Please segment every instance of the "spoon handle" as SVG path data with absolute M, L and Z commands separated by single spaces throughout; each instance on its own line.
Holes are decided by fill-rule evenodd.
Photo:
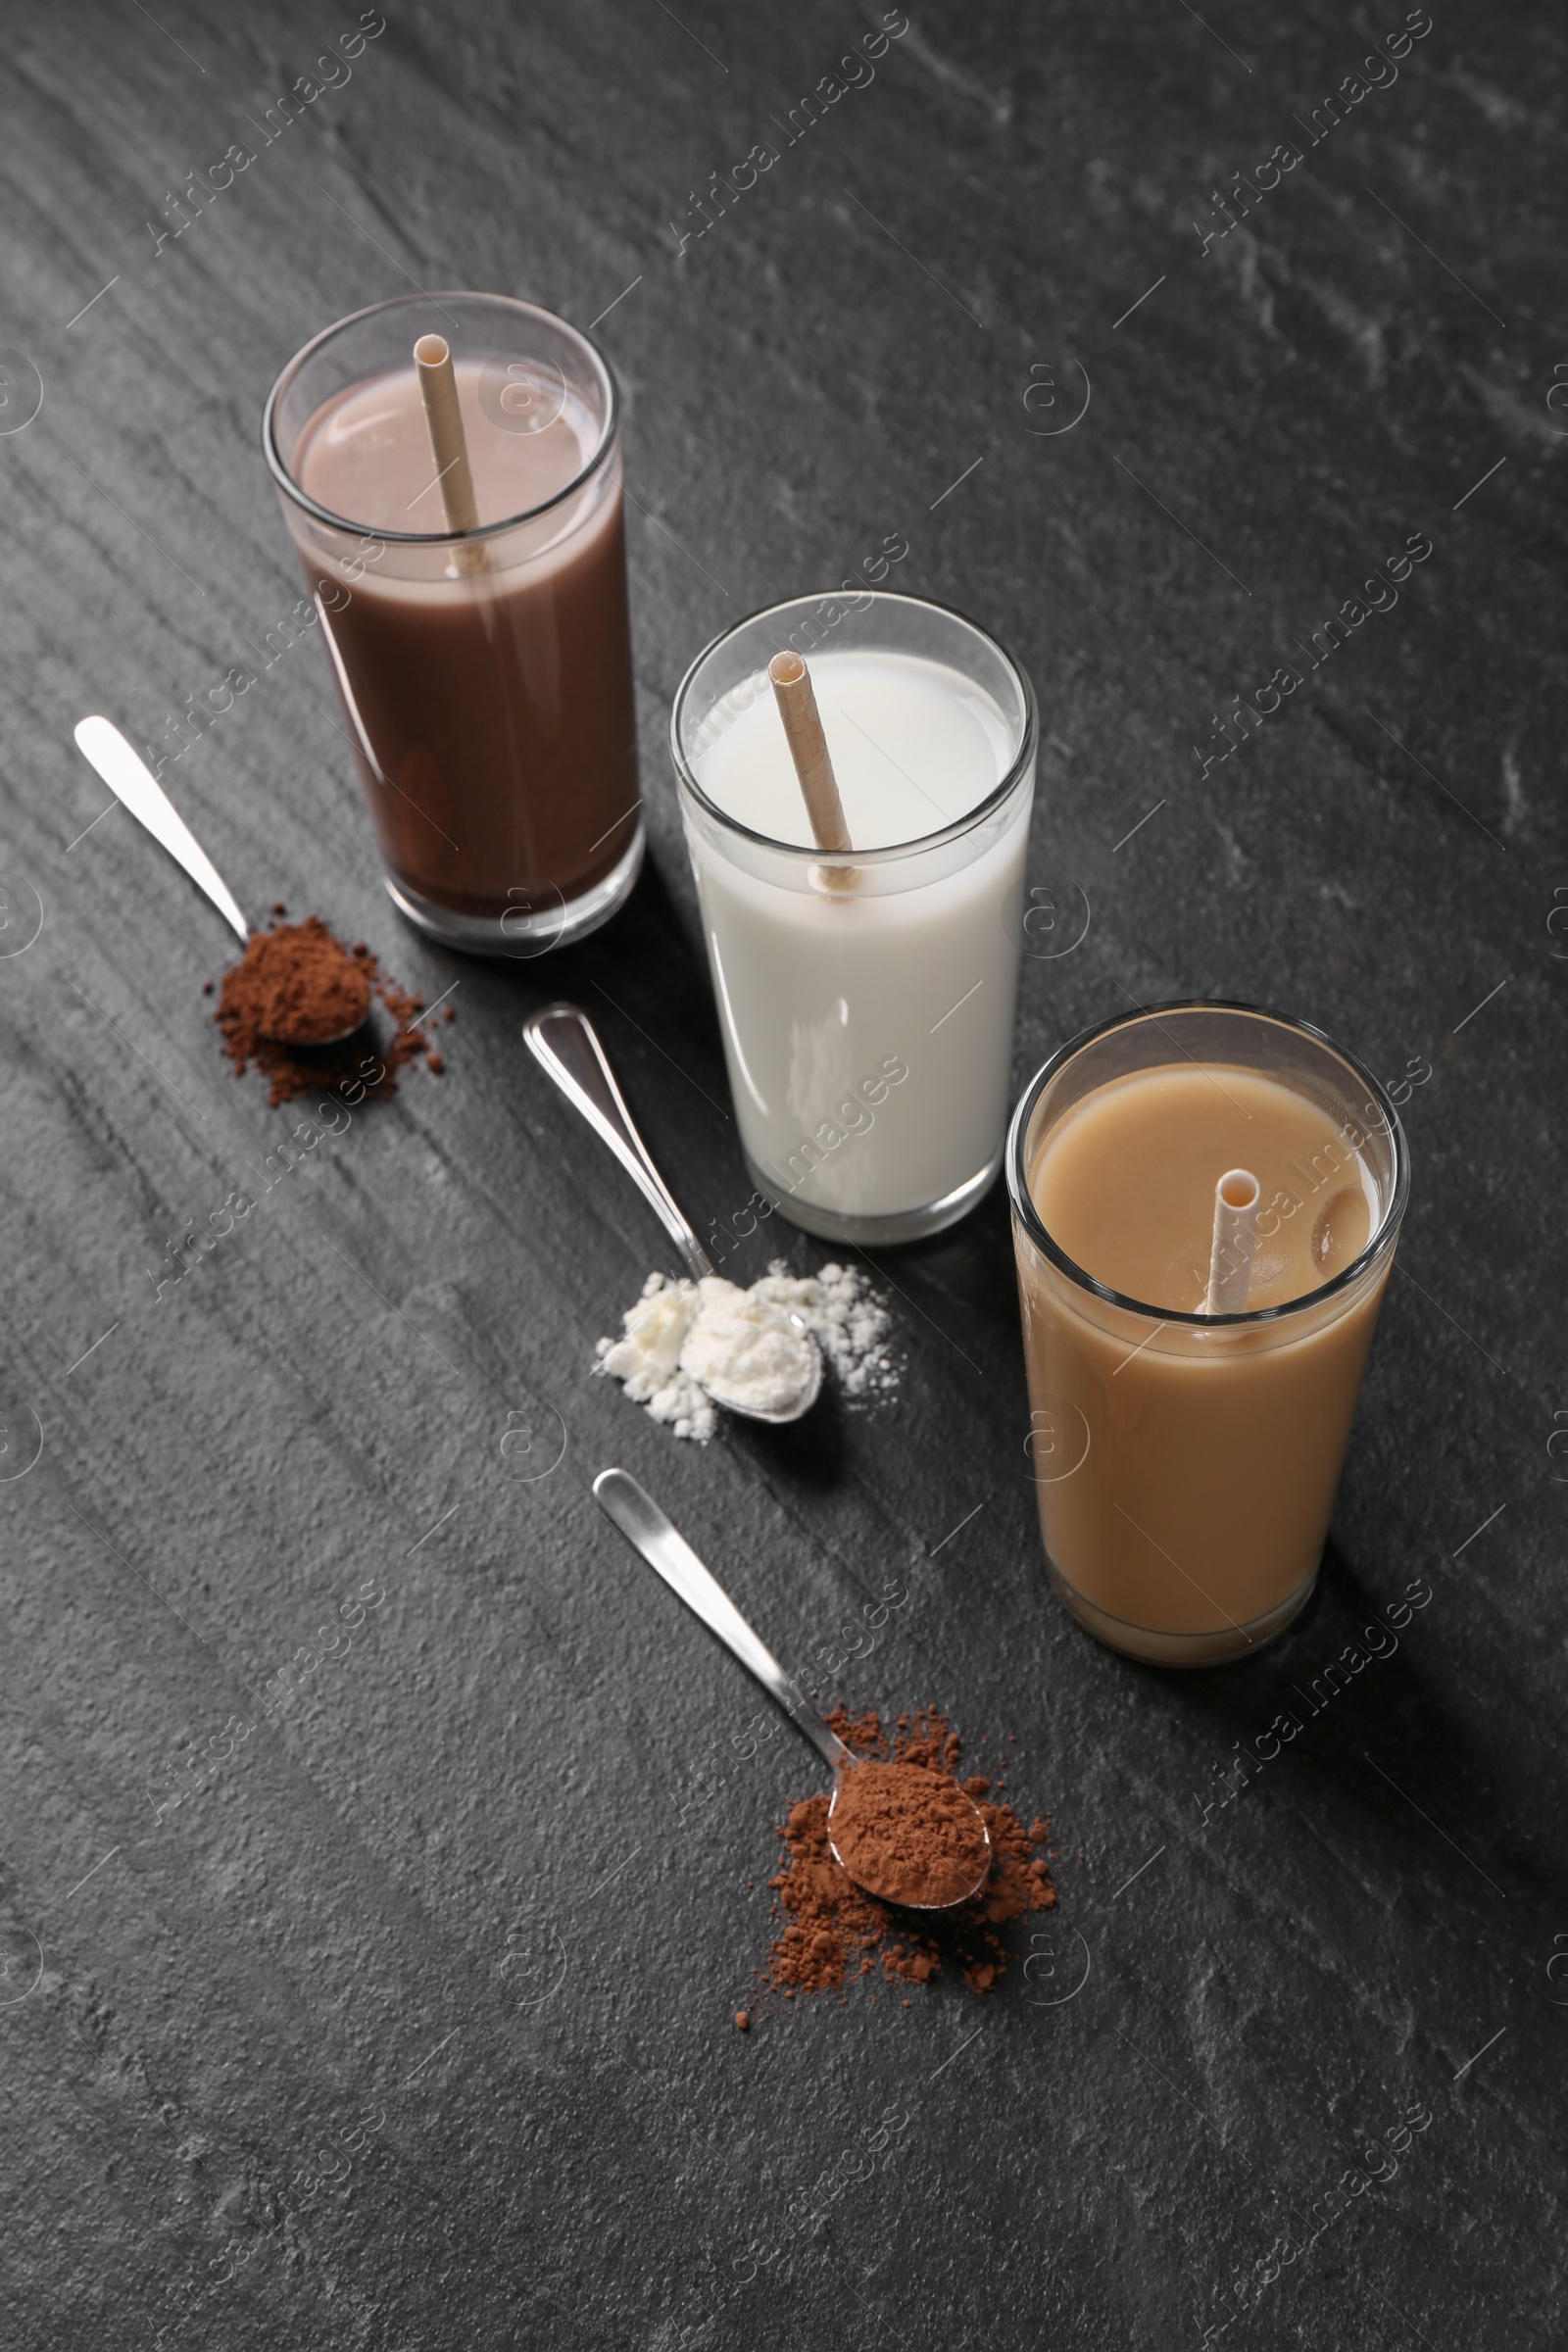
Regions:
M 593 1487 L 598 1505 L 668 1586 L 755 1677 L 835 1772 L 854 1762 L 853 1754 L 802 1693 L 667 1517 L 635 1479 L 618 1467 L 601 1471 Z
M 148 768 L 119 728 L 103 716 L 93 715 L 79 721 L 74 729 L 75 744 L 111 791 L 198 885 L 234 929 L 242 945 L 249 939 L 249 925 L 227 887 Z
M 605 1142 L 642 1191 L 679 1250 L 693 1278 L 701 1280 L 715 1271 L 695 1232 L 663 1181 L 632 1120 L 593 1026 L 581 1007 L 560 1001 L 531 1013 L 521 1027 L 524 1041 L 542 1067 Z

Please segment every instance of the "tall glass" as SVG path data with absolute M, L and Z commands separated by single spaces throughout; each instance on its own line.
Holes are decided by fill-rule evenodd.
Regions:
M 287 364 L 267 402 L 263 442 L 311 597 L 278 631 L 286 644 L 318 617 L 392 900 L 419 927 L 454 948 L 529 956 L 607 921 L 631 891 L 643 853 L 626 588 L 618 403 L 608 365 L 585 335 L 534 305 L 492 294 L 445 293 L 399 297 L 328 326 Z M 478 510 L 474 529 L 451 529 L 415 374 L 414 344 L 438 334 L 451 350 Z
M 680 685 L 671 719 L 672 753 L 743 1149 L 751 1180 L 797 1225 L 834 1241 L 888 1243 L 933 1233 L 965 1214 L 996 1177 L 1004 1141 L 1038 726 L 1027 675 L 988 634 L 960 615 L 919 599 L 868 593 L 793 600 L 753 615 L 705 649 Z M 787 646 L 808 656 L 820 685 L 840 657 L 856 658 L 865 710 L 906 709 L 912 691 L 940 715 L 947 701 L 982 717 L 988 760 L 974 803 L 954 821 L 876 848 L 834 853 L 756 829 L 719 805 L 704 783 L 711 756 L 760 700 L 772 710 L 767 662 Z
M 1178 1002 L 1120 1016 L 1063 1046 L 1042 1068 L 1017 1105 L 1008 1140 L 1007 1166 L 1031 1410 L 1031 1450 L 1049 1575 L 1068 1612 L 1106 1644 L 1145 1660 L 1195 1667 L 1249 1653 L 1288 1626 L 1312 1592 L 1361 1380 L 1408 1193 L 1405 1136 L 1385 1091 L 1359 1061 L 1310 1026 L 1254 1006 Z M 1150 1303 L 1112 1290 L 1070 1257 L 1041 1212 L 1048 1159 L 1071 1119 L 1135 1102 L 1128 1082 L 1149 1073 L 1201 1096 L 1204 1075 L 1244 1111 L 1257 1160 L 1272 1106 L 1296 1124 L 1286 1173 L 1266 1190 L 1257 1249 L 1309 1246 L 1300 1263 L 1328 1262 L 1335 1214 L 1351 1216 L 1365 1243 L 1328 1278 L 1278 1303 L 1210 1316 L 1201 1307 L 1211 1230 L 1180 1215 L 1159 1241 L 1188 1304 Z M 1124 1125 L 1122 1161 L 1150 1228 L 1168 1212 L 1158 1149 L 1139 1158 L 1135 1125 Z M 1281 1099 L 1248 1084 L 1259 1076 L 1285 1092 Z

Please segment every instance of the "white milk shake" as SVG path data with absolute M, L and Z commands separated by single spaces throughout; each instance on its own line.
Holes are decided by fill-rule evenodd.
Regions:
M 685 755 L 701 797 L 684 795 L 686 820 L 741 1141 L 759 1183 L 793 1220 L 836 1239 L 899 1239 L 939 1228 L 979 1199 L 997 1168 L 1008 1109 L 1010 1051 L 1033 774 L 1033 727 L 1026 690 L 1015 689 L 1011 712 L 965 666 L 895 646 L 852 643 L 809 652 L 809 668 L 855 853 L 828 858 L 817 853 L 765 669 L 750 672 L 705 713 L 693 710 Z M 1004 656 L 967 623 L 908 599 L 871 600 L 953 624 L 959 663 L 972 638 L 1016 679 Z

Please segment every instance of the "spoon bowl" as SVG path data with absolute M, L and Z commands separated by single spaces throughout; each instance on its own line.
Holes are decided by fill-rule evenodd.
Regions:
M 774 1426 L 783 1426 L 800 1419 L 809 1410 L 819 1395 L 823 1376 L 820 1352 L 813 1336 L 802 1318 L 792 1310 L 779 1309 L 781 1314 L 807 1342 L 811 1353 L 811 1371 L 802 1388 L 785 1406 L 771 1410 L 741 1399 L 712 1381 L 702 1382 L 708 1393 L 725 1411 Z
M 248 941 L 246 982 L 251 1017 L 262 1034 L 305 1055 L 325 1054 L 359 1033 L 370 1015 L 371 984 L 364 964 L 343 948 L 315 916 L 294 927 L 292 939 L 286 931 L 252 932 Z M 301 965 L 306 958 L 314 969 L 306 982 Z
M 117 726 L 99 714 L 81 719 L 73 730 L 77 747 L 110 790 L 208 897 L 245 947 L 254 933 L 228 888 L 139 755 Z M 311 1051 L 339 1045 L 358 1032 L 368 1012 L 368 990 L 364 1013 L 342 1030 L 326 1036 L 304 1039 L 279 1031 L 271 1034 L 275 1042 Z
M 775 1426 L 791 1423 L 808 1411 L 820 1392 L 823 1373 L 821 1350 L 803 1318 L 792 1309 L 770 1304 L 766 1318 L 775 1330 L 791 1334 L 800 1365 L 800 1382 L 781 1406 L 768 1408 L 725 1388 L 721 1379 L 700 1369 L 700 1360 L 689 1363 L 683 1348 L 680 1364 L 723 1409 Z M 688 1347 L 699 1326 L 688 1337 Z
M 975 1803 L 951 1776 L 932 1768 L 917 1766 L 880 1766 L 881 1772 L 901 1774 L 925 1773 L 934 1785 L 933 1799 L 941 1791 L 950 1846 L 956 1849 L 946 1858 L 943 1892 L 921 1900 L 900 1889 L 908 1882 L 898 1877 L 893 1856 L 868 1857 L 862 1843 L 852 1867 L 835 1835 L 835 1823 L 846 1788 L 858 1775 L 879 1771 L 876 1759 L 859 1759 L 838 1772 L 828 1817 L 828 1845 L 835 1859 L 862 1890 L 902 1909 L 925 1913 L 950 1909 L 972 1899 L 989 1874 L 993 1856 L 989 1830 Z
M 751 1673 L 833 1772 L 835 1786 L 829 1820 L 831 1851 L 852 1882 L 874 1898 L 929 1915 L 953 1909 L 973 1897 L 989 1872 L 992 1858 L 990 1834 L 978 1809 L 951 1777 L 932 1771 L 932 1778 L 973 1809 L 976 1837 L 971 1840 L 983 1857 L 974 1879 L 937 1902 L 914 1903 L 888 1892 L 847 1863 L 831 1837 L 832 1821 L 848 1778 L 858 1771 L 878 1769 L 874 1761 L 858 1757 L 808 1700 L 662 1509 L 631 1475 L 620 1468 L 609 1468 L 599 1474 L 592 1487 L 598 1506 L 653 1569 Z M 949 1799 L 950 1814 L 961 1821 L 961 1815 Z

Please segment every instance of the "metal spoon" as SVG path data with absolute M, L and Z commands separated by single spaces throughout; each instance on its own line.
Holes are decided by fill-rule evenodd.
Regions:
M 832 1838 L 832 1821 L 845 1777 L 861 1763 L 801 1692 L 658 1504 L 628 1472 L 609 1467 L 595 1478 L 593 1492 L 599 1506 L 646 1561 L 760 1683 L 833 1771 L 836 1785 L 829 1814 L 829 1845 L 840 1865 L 867 1892 L 881 1900 L 900 1900 L 848 1869 Z M 984 1818 L 975 1807 L 975 1816 L 985 1847 L 985 1860 L 974 1881 L 960 1894 L 940 1905 L 902 1904 L 903 1908 L 926 1911 L 946 1910 L 970 1899 L 989 1874 L 992 1848 Z
M 715 1271 L 689 1222 L 663 1181 L 630 1116 L 594 1027 L 584 1010 L 568 1002 L 557 1002 L 530 1014 L 522 1025 L 523 1039 L 540 1065 L 605 1142 L 641 1190 L 679 1250 L 694 1282 L 713 1275 Z M 809 1409 L 821 1390 L 822 1361 L 815 1338 L 799 1314 L 781 1309 L 810 1350 L 811 1370 L 805 1388 L 780 1411 L 767 1411 L 739 1400 L 708 1383 L 708 1392 L 721 1406 L 741 1416 L 778 1425 L 796 1421 Z
M 119 728 L 103 716 L 93 715 L 78 721 L 74 731 L 75 744 L 113 794 L 168 852 L 218 908 L 245 946 L 253 931 L 229 890 L 147 766 Z M 368 987 L 367 983 L 365 1012 L 345 1029 L 329 1036 L 305 1040 L 283 1036 L 277 1041 L 290 1045 L 332 1046 L 355 1034 L 368 1012 Z

